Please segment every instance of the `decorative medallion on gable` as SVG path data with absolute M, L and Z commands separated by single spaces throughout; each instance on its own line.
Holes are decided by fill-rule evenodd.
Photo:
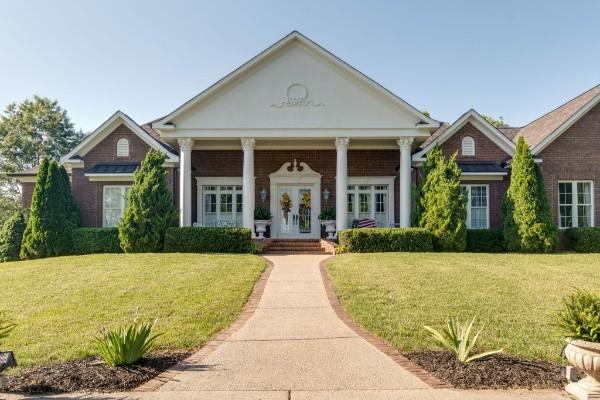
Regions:
M 298 83 L 294 83 L 287 88 L 286 93 L 286 99 L 278 103 L 271 104 L 270 107 L 279 108 L 308 107 L 312 107 L 316 108 L 325 106 L 326 105 L 320 102 L 316 102 L 309 98 L 309 92 L 306 86 Z

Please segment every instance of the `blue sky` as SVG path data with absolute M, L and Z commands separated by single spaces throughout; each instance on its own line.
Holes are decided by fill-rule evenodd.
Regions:
M 12 101 L 20 101 L 35 94 L 57 99 L 80 129 L 92 130 L 119 108 L 141 123 L 164 115 L 291 31 L 298 30 L 418 108 L 429 111 L 434 118 L 452 122 L 470 107 L 495 116 L 502 115 L 508 123 L 517 126 L 527 123 L 578 94 L 600 83 L 600 1 L 482 1 L 310 1 L 126 1 L 0 0 L 0 108 Z

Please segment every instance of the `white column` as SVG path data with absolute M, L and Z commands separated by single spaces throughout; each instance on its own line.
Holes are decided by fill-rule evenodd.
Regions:
M 243 226 L 251 230 L 252 232 L 252 237 L 255 237 L 254 226 L 255 191 L 254 184 L 254 154 L 255 138 L 242 138 L 241 143 L 244 155 L 243 158 L 243 202 L 242 212 L 243 216 Z
M 180 150 L 180 165 L 179 194 L 180 216 L 180 226 L 191 226 L 192 207 L 191 178 L 192 180 L 191 161 L 191 153 L 193 145 L 193 140 L 189 138 L 179 138 L 178 142 Z
M 405 138 L 400 138 L 397 142 L 400 149 L 400 166 L 399 177 L 400 179 L 399 184 L 400 188 L 399 190 L 400 194 L 399 198 L 400 204 L 400 227 L 410 227 L 411 225 L 411 178 L 411 172 L 412 164 L 411 149 L 414 138 L 410 137 Z
M 335 142 L 337 153 L 336 178 L 336 228 L 337 232 L 347 228 L 347 223 L 347 151 L 349 140 L 346 136 L 345 138 L 336 138 Z

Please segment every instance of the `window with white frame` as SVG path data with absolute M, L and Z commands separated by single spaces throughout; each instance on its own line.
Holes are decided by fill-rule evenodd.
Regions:
M 212 227 L 242 226 L 242 185 L 202 185 L 203 204 L 202 217 L 202 225 Z
M 129 143 L 128 139 L 124 138 L 122 138 L 117 141 L 117 157 L 129 157 Z
M 593 226 L 593 189 L 591 181 L 559 181 L 559 228 L 586 227 Z
M 103 189 L 103 227 L 114 227 L 118 225 L 122 216 L 127 206 L 127 196 L 132 186 L 125 185 L 113 186 L 106 185 Z
M 388 185 L 348 185 L 348 226 L 351 226 L 354 219 L 368 218 L 376 220 L 377 226 L 389 226 L 389 220 Z
M 467 200 L 466 205 L 467 213 L 466 224 L 468 229 L 489 229 L 489 185 L 478 185 L 474 184 L 472 185 L 460 185 Z
M 465 136 L 462 140 L 462 155 L 465 156 L 475 156 L 475 142 L 473 138 L 469 136 Z

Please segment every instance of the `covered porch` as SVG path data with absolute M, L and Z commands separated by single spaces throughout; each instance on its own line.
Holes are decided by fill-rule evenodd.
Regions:
M 338 231 L 351 226 L 353 219 L 368 218 L 375 220 L 378 226 L 411 226 L 411 149 L 415 142 L 414 137 L 383 138 L 375 141 L 362 138 L 337 137 L 333 138 L 314 138 L 307 143 L 301 140 L 278 140 L 258 138 L 241 138 L 226 140 L 216 140 L 182 138 L 177 141 L 180 150 L 179 187 L 180 226 L 211 226 L 215 227 L 242 226 L 255 231 L 254 208 L 261 207 L 268 209 L 273 216 L 269 231 L 272 238 L 320 238 L 322 232 L 319 215 L 324 209 L 336 209 L 336 227 Z

